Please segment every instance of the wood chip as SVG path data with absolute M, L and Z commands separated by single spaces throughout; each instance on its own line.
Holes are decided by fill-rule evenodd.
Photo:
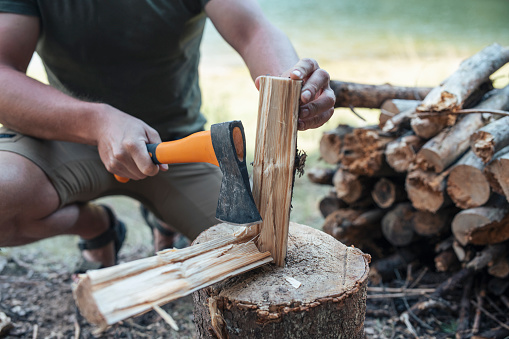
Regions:
M 302 284 L 302 283 L 295 279 L 291 277 L 287 277 L 289 276 L 285 277 L 285 280 L 289 282 L 295 289 L 299 288 Z

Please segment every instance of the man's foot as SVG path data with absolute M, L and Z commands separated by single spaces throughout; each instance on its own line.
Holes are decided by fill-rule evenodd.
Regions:
M 74 273 L 83 273 L 87 270 L 92 269 L 97 269 L 112 266 L 117 264 L 117 255 L 125 239 L 126 229 L 124 223 L 118 220 L 111 209 L 106 206 L 97 206 L 104 209 L 109 227 L 102 233 L 90 239 L 85 239 L 81 238 L 78 245 L 82 253 L 82 259 Z
M 151 229 L 153 236 L 154 246 L 155 252 L 157 252 L 165 249 L 178 248 L 183 248 L 189 246 L 189 241 L 186 237 L 179 233 L 174 230 L 171 226 L 157 218 L 154 214 L 149 211 L 142 205 L 141 208 L 141 212 L 142 216 L 147 224 Z

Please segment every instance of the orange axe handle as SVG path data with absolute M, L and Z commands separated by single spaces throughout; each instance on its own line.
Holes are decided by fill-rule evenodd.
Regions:
M 187 163 L 206 162 L 218 166 L 219 165 L 212 143 L 210 131 L 203 131 L 192 134 L 185 138 L 173 141 L 164 142 L 157 144 L 147 144 L 147 149 L 152 160 L 155 164 L 168 164 Z M 115 178 L 120 182 L 125 183 L 129 181 L 129 179 L 115 175 Z

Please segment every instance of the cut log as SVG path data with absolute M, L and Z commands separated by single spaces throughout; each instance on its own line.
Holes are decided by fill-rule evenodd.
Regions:
M 273 265 L 232 279 L 224 281 L 194 293 L 194 317 L 199 338 L 223 337 L 234 338 L 303 338 L 307 337 L 322 338 L 364 338 L 364 323 L 369 257 L 356 248 L 347 247 L 326 234 L 310 227 L 291 223 L 287 256 L 287 264 L 284 268 Z M 224 226 L 213 226 L 201 234 L 195 242 L 208 241 L 223 237 Z
M 415 110 L 421 101 L 417 100 L 407 100 L 395 99 L 391 99 L 384 102 L 381 107 L 381 113 L 379 119 L 379 127 L 383 130 L 388 120 L 391 120 L 393 125 L 395 124 L 394 122 L 395 116 L 400 114 L 404 112 L 415 112 Z M 408 124 L 407 128 L 411 127 L 410 126 L 410 119 L 407 119 Z M 392 129 L 392 126 L 387 128 Z M 403 120 L 400 121 L 403 122 Z
M 504 180 L 505 175 L 504 170 L 505 164 L 506 166 L 506 161 L 499 161 L 499 159 L 504 159 L 509 152 L 509 146 L 508 146 L 495 153 L 493 157 L 489 163 L 484 167 L 483 172 L 493 192 L 495 192 L 501 195 L 505 195 L 504 189 L 501 184 Z M 507 191 L 507 184 L 506 189 Z
M 321 158 L 326 162 L 330 164 L 336 164 L 341 161 L 343 140 L 345 135 L 352 132 L 353 128 L 347 125 L 339 125 L 338 127 L 330 131 L 324 133 L 320 140 L 319 146 L 319 150 Z
M 499 243 L 509 239 L 509 205 L 505 200 L 500 197 L 495 197 L 484 206 L 464 210 L 458 213 L 454 218 L 452 222 L 452 231 L 456 239 L 463 245 L 471 244 L 478 245 L 483 245 Z
M 412 132 L 411 132 L 387 144 L 385 154 L 387 163 L 397 172 L 407 172 L 410 166 L 410 164 L 414 162 L 417 153 L 425 143 L 425 140 L 417 136 Z
M 336 171 L 336 170 L 328 168 L 315 168 L 317 167 L 306 170 L 306 171 L 308 178 L 312 183 L 323 185 L 333 185 L 333 177 Z
M 371 265 L 369 277 L 370 280 L 373 284 L 378 285 L 383 282 L 388 282 L 394 279 L 397 271 L 405 270 L 406 272 L 407 267 L 421 255 L 421 248 L 415 248 L 405 247 L 399 249 L 394 253 L 382 259 L 376 261 Z
M 385 134 L 376 128 L 368 127 L 363 128 L 356 128 L 352 133 L 345 135 L 343 146 L 343 155 L 341 165 L 350 172 L 355 174 L 367 176 L 385 176 L 394 175 L 394 171 L 387 164 L 385 160 L 384 151 L 387 144 L 397 138 Z
M 451 199 L 458 208 L 466 209 L 480 206 L 488 202 L 491 192 L 490 185 L 487 178 L 483 172 L 484 166 L 483 162 L 470 150 L 451 168 L 447 181 L 447 192 Z
M 278 267 L 284 265 L 288 234 L 288 228 L 295 169 L 295 162 L 297 147 L 297 127 L 301 82 L 283 78 L 263 76 L 260 80 L 260 97 L 255 151 L 253 169 L 253 196 L 263 221 L 259 226 L 260 236 L 257 241 L 257 245 L 262 252 L 269 251 Z
M 209 242 L 204 242 L 199 245 L 178 250 L 167 250 L 159 252 L 157 256 L 142 259 L 99 270 L 93 270 L 79 276 L 79 281 L 73 290 L 73 295 L 82 315 L 91 323 L 97 325 L 102 330 L 115 323 L 133 316 L 144 313 L 154 308 L 181 297 L 226 278 L 248 271 L 272 261 L 269 252 L 261 253 L 257 248 L 252 240 L 257 233 L 250 229 L 228 226 L 230 233 Z
M 496 152 L 509 145 L 509 117 L 504 117 L 488 124 L 471 135 L 470 140 L 470 144 L 472 151 L 486 163 L 490 161 Z M 509 110 L 509 86 L 507 86 L 501 90 L 494 98 L 490 98 L 492 109 Z
M 454 115 L 446 114 L 441 115 L 435 115 L 431 116 L 421 117 L 417 115 L 412 116 L 410 124 L 411 124 L 411 127 L 415 134 L 424 139 L 429 139 L 435 136 L 445 128 L 445 127 L 454 125 L 457 117 Z
M 373 199 L 377 205 L 381 208 L 387 208 L 391 207 L 395 203 L 400 202 L 407 199 L 406 192 L 404 189 L 404 185 L 395 182 L 387 178 L 382 178 L 376 182 L 371 193 Z
M 451 222 L 455 214 L 458 212 L 456 208 L 452 207 L 448 207 L 450 208 L 441 209 L 434 213 L 427 211 L 416 211 L 414 214 L 414 220 L 413 224 L 415 233 L 421 236 L 428 237 L 439 236 L 446 233 L 450 233 L 450 228 Z
M 407 87 L 393 86 L 389 84 L 379 85 L 371 85 L 354 83 L 331 80 L 330 85 L 336 96 L 335 107 L 351 107 L 380 108 L 385 101 L 391 99 L 422 100 L 431 90 L 431 88 L 423 87 Z
M 500 256 L 494 260 L 493 265 L 488 268 L 488 273 L 493 276 L 499 278 L 505 279 L 505 278 L 509 277 L 509 259 L 506 251 L 506 254 Z
M 509 146 L 496 153 L 493 159 L 490 163 L 485 166 L 484 172 L 491 186 L 495 192 L 503 194 L 509 202 Z
M 371 185 L 371 179 L 369 178 L 350 173 L 349 171 L 339 168 L 336 172 L 333 177 L 333 183 L 336 194 L 338 198 L 349 204 L 353 203 L 368 195 Z
M 348 206 L 345 202 L 340 199 L 336 197 L 336 193 L 332 190 L 330 194 L 321 199 L 319 203 L 319 209 L 323 217 L 325 218 L 330 214 L 335 211 L 341 208 L 345 208 Z
M 437 255 L 434 260 L 436 269 L 439 272 L 448 272 L 457 270 L 457 269 L 460 265 L 460 263 L 455 253 L 452 249 L 450 249 L 442 252 Z
M 488 81 L 491 74 L 500 68 L 509 61 L 509 49 L 493 43 L 492 45 L 486 47 L 478 53 L 463 61 L 455 72 L 439 86 L 434 88 L 424 99 L 417 110 L 421 112 L 435 112 L 450 111 L 454 112 L 461 109 L 467 98 L 482 84 Z
M 382 220 L 382 231 L 386 240 L 394 246 L 404 247 L 410 244 L 416 237 L 413 224 L 414 214 L 414 209 L 410 203 L 401 203 L 396 205 L 393 209 L 386 213 Z
M 412 204 L 416 209 L 425 211 L 434 212 L 438 211 L 442 207 L 446 206 L 451 202 L 446 194 L 445 190 L 447 171 L 439 174 L 420 170 L 420 168 L 409 172 L 407 175 L 405 184 L 408 196 L 412 203 Z

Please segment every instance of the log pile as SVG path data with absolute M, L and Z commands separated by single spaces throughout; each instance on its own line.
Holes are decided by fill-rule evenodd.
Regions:
M 389 282 L 398 270 L 405 271 L 410 263 L 417 262 L 453 276 L 460 274 L 463 282 L 471 277 L 483 275 L 489 286 L 499 286 L 490 291 L 497 295 L 509 292 L 509 164 L 509 87 L 493 88 L 491 75 L 509 61 L 509 49 L 494 43 L 462 62 L 453 74 L 421 97 L 414 98 L 391 96 L 383 102 L 377 97 L 381 111 L 379 125 L 355 128 L 342 125 L 324 134 L 320 142 L 321 160 L 333 166 L 309 171 L 308 177 L 313 183 L 332 186 L 330 193 L 319 202 L 320 210 L 325 219 L 322 229 L 347 245 L 354 245 L 372 256 L 373 262 L 370 272 L 371 283 Z M 364 105 L 357 100 L 357 107 L 373 107 L 371 101 Z M 437 291 L 437 297 L 443 297 L 445 291 Z M 344 98 L 336 100 L 348 107 Z M 402 316 L 402 321 L 409 320 L 407 314 Z M 458 323 L 465 327 L 463 318 Z M 502 280 L 505 284 L 496 283 Z

